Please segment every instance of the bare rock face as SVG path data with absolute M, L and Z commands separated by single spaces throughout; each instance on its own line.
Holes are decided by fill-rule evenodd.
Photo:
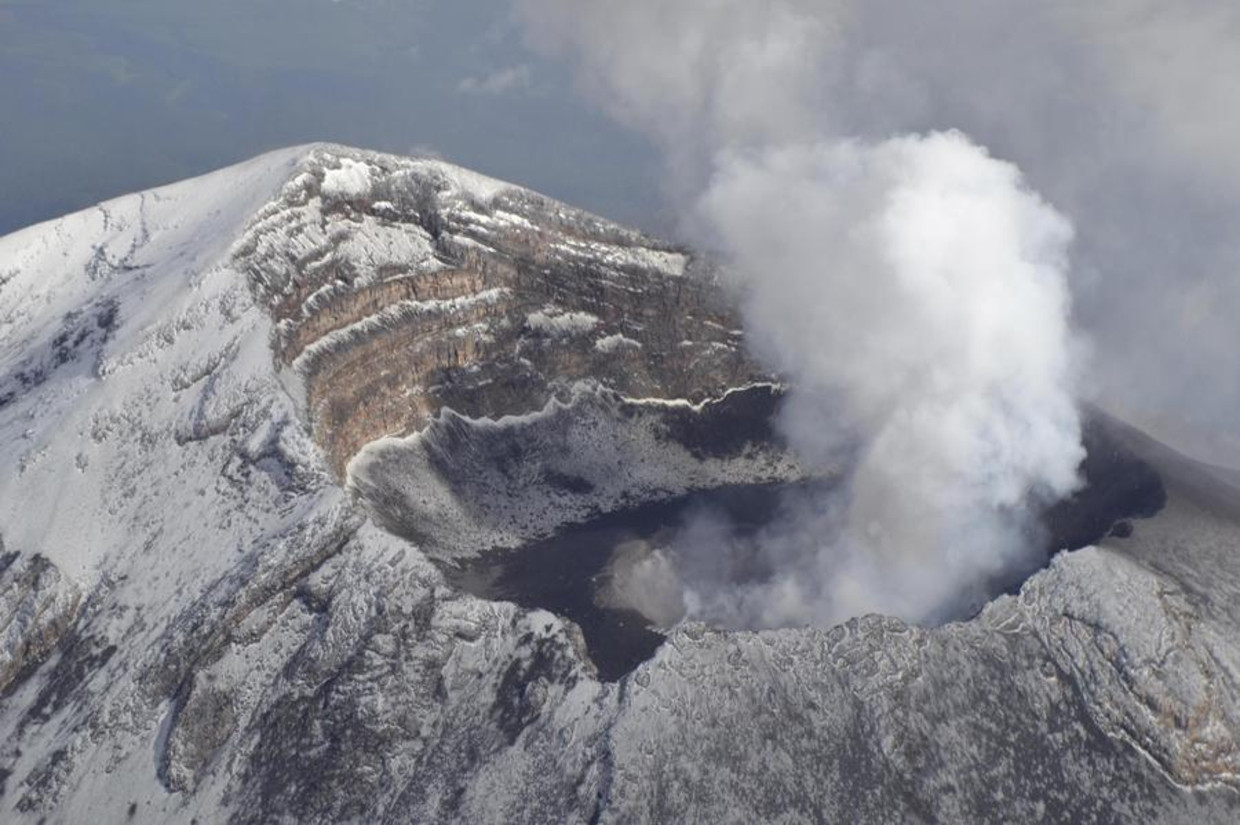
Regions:
M 0 694 L 24 672 L 32 670 L 42 663 L 61 641 L 77 614 L 81 596 L 78 588 L 44 557 L 23 558 L 17 552 L 5 553 L 0 541 L 0 662 Z
M 440 568 L 498 545 L 515 547 L 587 516 L 700 488 L 803 478 L 770 422 L 779 395 L 771 377 L 746 357 L 737 323 L 706 267 L 688 254 L 527 192 L 442 164 L 320 145 L 280 152 L 208 177 L 129 197 L 0 240 L 0 536 L 0 820 L 18 822 L 735 822 L 906 821 L 1236 822 L 1240 815 L 1240 496 L 1229 477 L 1117 428 L 1111 443 L 1137 457 L 1165 483 L 1166 504 L 1087 549 L 1065 554 L 971 620 L 926 630 L 872 615 L 832 628 L 728 633 L 689 623 L 675 627 L 651 659 L 617 680 L 600 679 L 578 626 L 558 615 L 464 593 Z M 1107 531 L 1063 513 L 1064 530 Z
M 275 347 L 280 363 L 303 378 L 311 425 L 339 478 L 347 462 L 366 444 L 381 437 L 419 432 L 443 406 L 467 416 L 496 418 L 541 410 L 556 389 L 587 378 L 627 396 L 703 400 L 765 376 L 741 350 L 739 325 L 716 285 L 686 250 L 666 245 L 534 194 L 438 163 L 362 153 L 335 154 L 325 151 L 260 214 L 239 247 L 237 258 L 277 323 Z

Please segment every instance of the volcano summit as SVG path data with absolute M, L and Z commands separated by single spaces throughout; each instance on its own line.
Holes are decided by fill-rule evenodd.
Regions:
M 209 176 L 123 198 L 0 238 L 0 819 L 16 822 L 393 822 L 1236 821 L 1240 804 L 1240 473 L 1189 460 L 1097 410 L 1087 416 L 1082 489 L 1043 513 L 1035 540 L 1044 553 L 932 628 L 871 614 L 828 627 L 749 629 L 713 620 L 693 598 L 708 574 L 718 588 L 771 576 L 751 554 L 801 492 L 837 487 L 849 469 L 810 465 L 791 452 L 778 420 L 786 382 L 750 356 L 738 317 L 711 261 L 524 190 L 439 162 L 316 144 L 273 153 Z M 704 511 L 728 529 L 712 539 L 691 516 Z

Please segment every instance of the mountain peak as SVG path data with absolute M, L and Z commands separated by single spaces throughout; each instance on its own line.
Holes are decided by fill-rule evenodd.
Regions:
M 834 819 L 856 814 L 855 799 L 874 799 L 874 819 L 906 819 L 908 798 L 955 800 L 960 775 L 986 769 L 1022 812 L 1059 797 L 1052 814 L 1071 820 L 1088 785 L 1090 804 L 1133 805 L 1150 820 L 1183 805 L 1185 788 L 1235 782 L 1235 703 L 1202 700 L 1235 690 L 1229 662 L 1236 588 L 1218 548 L 1235 542 L 1236 524 L 1193 499 L 1200 477 L 1173 483 L 1165 512 L 1057 561 L 971 620 L 928 630 L 872 615 L 829 629 L 730 633 L 687 622 L 661 635 L 641 624 L 642 574 L 659 549 L 625 541 L 622 568 L 604 554 L 593 573 L 576 556 L 550 557 L 550 585 L 577 581 L 566 611 L 549 612 L 506 589 L 496 565 L 572 523 L 714 490 L 753 491 L 807 479 L 774 423 L 781 386 L 746 354 L 739 320 L 708 266 L 691 253 L 528 191 L 437 161 L 314 144 L 273 152 L 210 175 L 132 195 L 0 239 L 0 459 L 11 471 L 0 478 L 0 801 L 13 821 L 297 821 L 660 820 L 782 817 L 793 789 Z M 978 819 L 990 796 L 917 816 Z M 621 649 L 624 667 L 597 667 L 600 633 Z M 701 794 L 703 770 L 729 785 Z M 1224 810 L 1227 799 L 1199 797 L 1208 815 Z M 1127 448 L 1103 441 L 1102 465 Z M 1088 692 L 1075 683 L 1079 672 L 1099 675 Z M 1141 492 L 1163 494 L 1150 469 Z

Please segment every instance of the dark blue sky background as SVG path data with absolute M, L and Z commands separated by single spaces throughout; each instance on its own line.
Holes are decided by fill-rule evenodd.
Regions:
M 645 142 L 610 123 L 574 92 L 567 69 L 529 54 L 510 20 L 507 0 L 85 0 L 0 0 L 0 234 L 90 205 L 105 198 L 202 173 L 280 146 L 323 139 L 399 153 L 434 151 L 455 162 L 530 187 L 613 218 L 655 229 L 662 227 L 657 156 Z

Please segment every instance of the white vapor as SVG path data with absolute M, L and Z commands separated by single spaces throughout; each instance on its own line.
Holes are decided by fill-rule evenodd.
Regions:
M 643 0 L 608 4 L 592 0 L 513 0 L 532 42 L 579 65 L 583 88 L 621 121 L 652 136 L 667 152 L 671 192 L 683 207 L 705 186 L 719 151 L 728 146 L 855 137 L 877 143 L 894 135 L 958 129 L 1022 169 L 1026 180 L 1068 217 L 1076 228 L 1072 289 L 1074 319 L 1092 340 L 1094 368 L 1085 384 L 1091 398 L 1202 460 L 1240 466 L 1240 187 L 1240 5 L 1230 0 L 1119 0 L 1026 2 L 1022 0 L 779 0 L 762 4 L 733 0 Z
M 682 574 L 687 604 L 700 615 L 734 625 L 767 626 L 831 622 L 874 610 L 917 621 L 938 619 L 1003 571 L 1026 560 L 1033 506 L 1072 492 L 1082 452 L 1074 394 L 1078 353 L 1069 329 L 1067 258 L 1072 235 L 1070 223 L 1028 188 L 1015 165 L 996 159 L 962 133 L 938 128 L 892 137 L 894 122 L 875 132 L 853 117 L 853 96 L 868 88 L 889 99 L 888 112 L 917 106 L 919 95 L 880 59 L 854 60 L 849 38 L 860 20 L 850 5 L 786 0 L 760 4 L 739 0 L 634 0 L 623 4 L 570 0 L 518 0 L 518 11 L 537 46 L 568 55 L 582 67 L 585 87 L 623 122 L 646 133 L 666 150 L 672 176 L 671 193 L 685 205 L 695 237 L 724 253 L 755 351 L 792 383 L 782 422 L 799 454 L 826 469 L 847 454 L 851 466 L 843 502 L 820 501 L 762 539 L 772 576 L 742 586 L 714 577 L 697 554 Z
M 781 621 L 794 623 L 807 615 L 823 622 L 874 610 L 919 620 L 938 613 L 960 593 L 1024 561 L 1030 501 L 1052 501 L 1074 490 L 1083 453 L 1073 395 L 1073 350 L 1067 324 L 1066 249 L 1072 233 L 1062 217 L 1022 186 L 1016 167 L 993 159 L 958 133 L 892 139 L 879 144 L 843 142 L 769 149 L 754 157 L 726 157 L 699 205 L 740 282 L 747 325 L 757 353 L 790 377 L 791 389 L 783 424 L 800 455 L 824 465 L 860 443 L 841 534 L 819 549 L 814 576 L 787 569 L 779 588 L 808 591 L 803 609 Z

